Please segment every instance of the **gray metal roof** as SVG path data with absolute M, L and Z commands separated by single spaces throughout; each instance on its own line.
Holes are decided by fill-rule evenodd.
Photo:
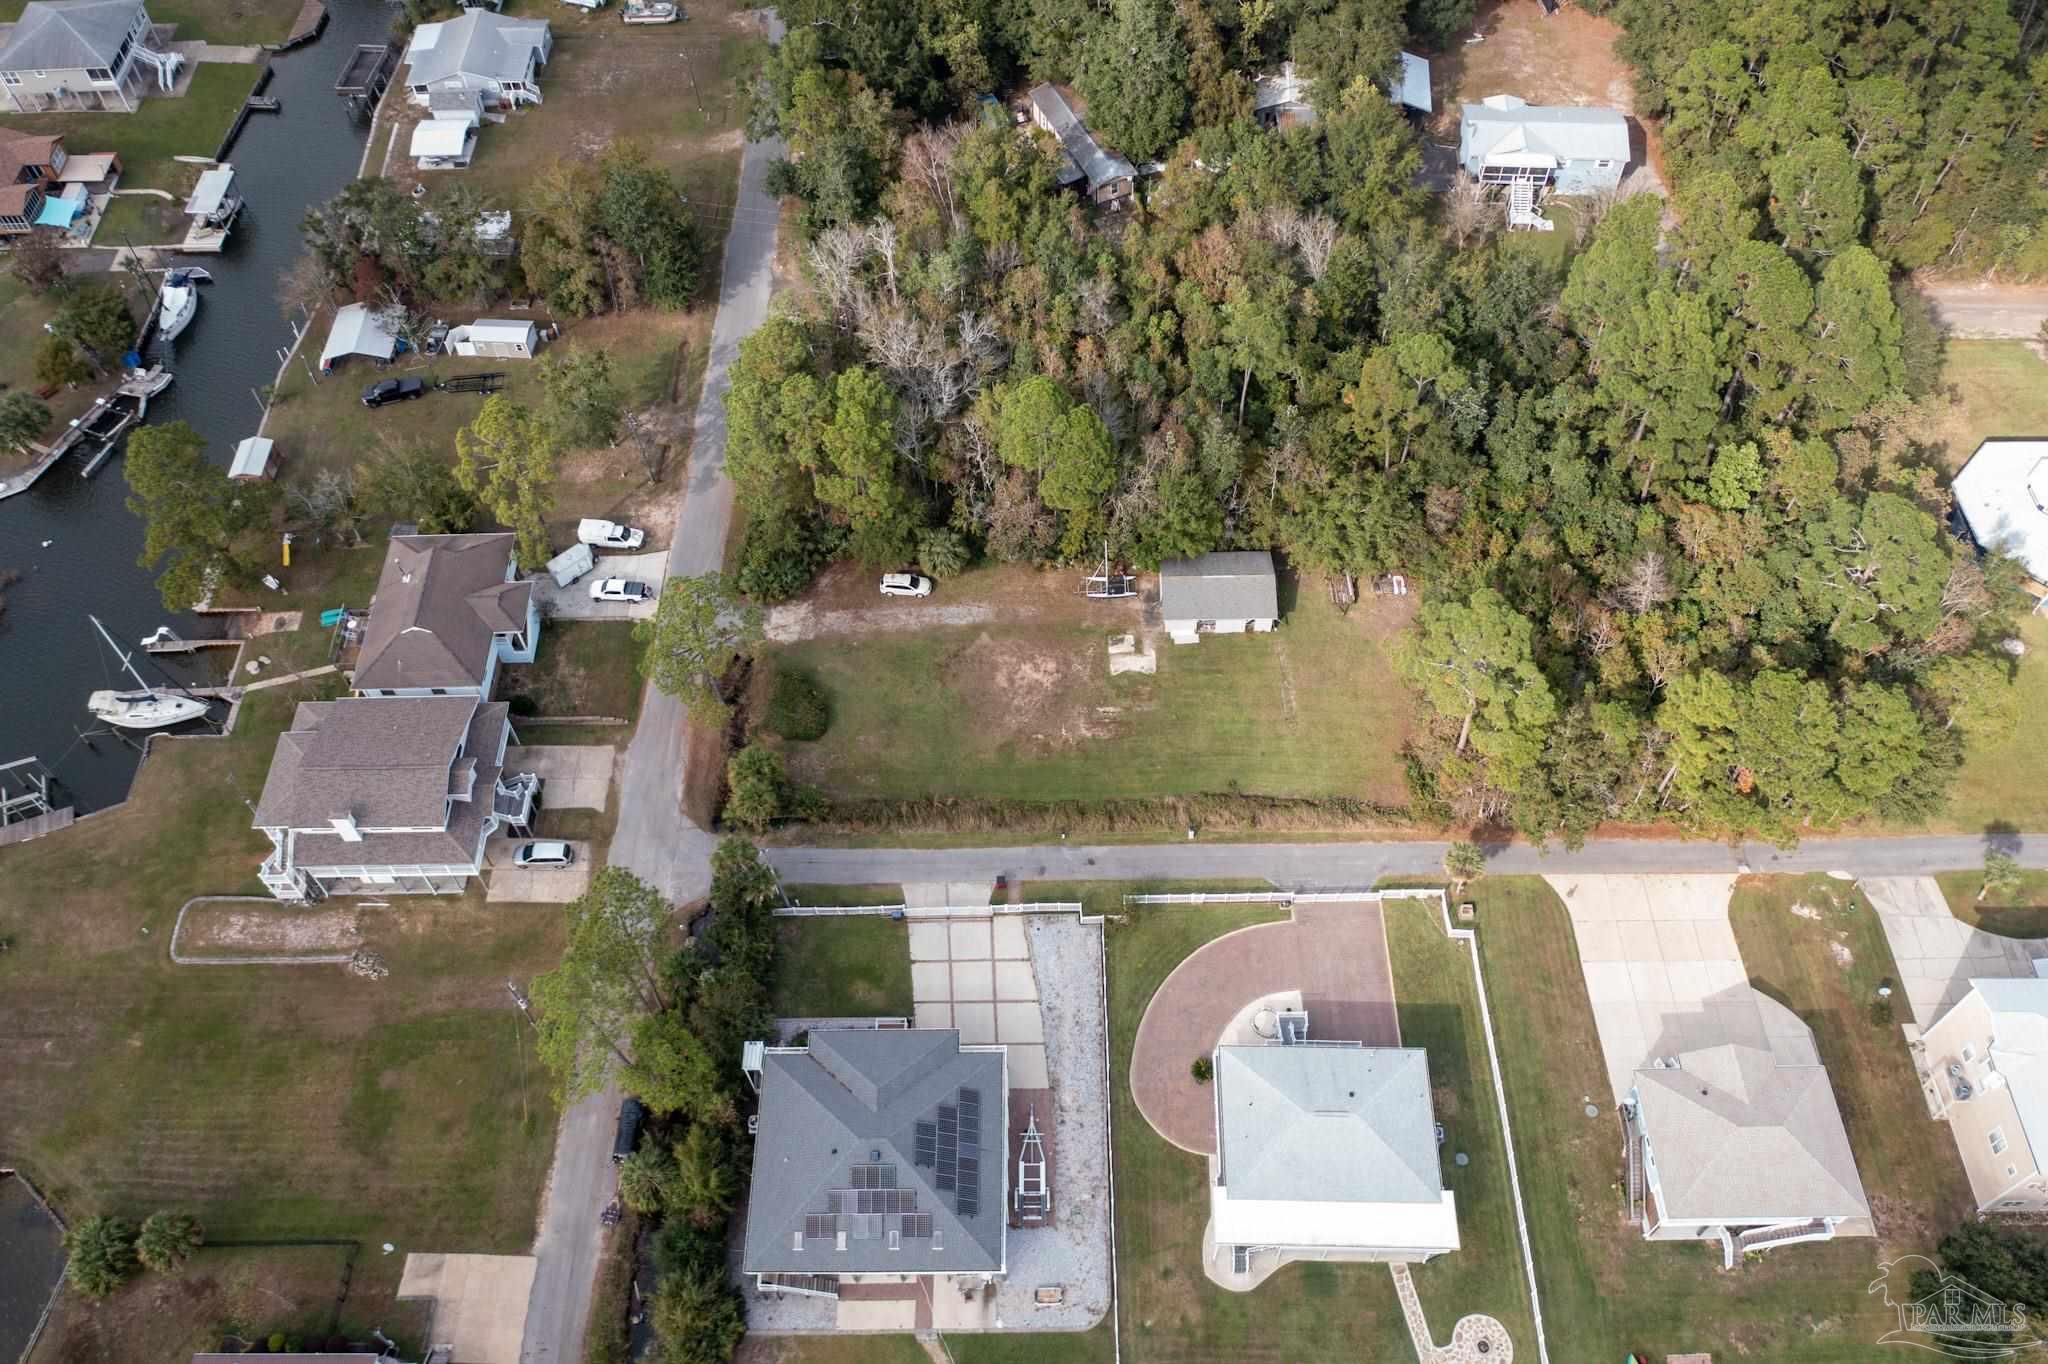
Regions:
M 1219 1047 L 1213 1080 L 1219 1119 L 1220 1178 L 1232 1200 L 1440 1204 L 1443 1193 L 1426 1056 L 1422 1049 L 1300 1045 L 1256 1045 Z
M 533 55 L 545 46 L 549 27 L 545 20 L 514 19 L 474 7 L 457 18 L 439 23 L 422 25 L 415 31 L 406 55 L 411 68 L 408 84 L 421 85 L 464 75 L 494 80 L 523 80 Z
M 1245 552 L 1214 552 L 1192 559 L 1167 561 L 1161 568 L 1161 606 L 1165 620 L 1201 620 L 1278 619 L 1277 584 L 1272 556 L 1269 551 Z
M 1616 160 L 1626 163 L 1631 157 L 1626 117 L 1610 108 L 1529 105 L 1515 96 L 1495 95 L 1480 103 L 1461 105 L 1461 161 L 1474 151 L 1486 158 L 1532 154 L 1549 155 L 1559 160 Z
M 1102 147 L 1073 111 L 1059 91 L 1050 84 L 1041 84 L 1029 91 L 1029 99 L 1058 139 L 1067 155 L 1086 178 L 1091 192 L 1116 179 L 1135 177 L 1136 171 L 1130 162 Z
M 1424 113 L 1434 112 L 1430 78 L 1430 68 L 1427 59 L 1403 50 L 1399 55 L 1399 66 L 1395 75 L 1388 80 L 1389 96 L 1396 102 Z
M 928 1274 L 998 1272 L 1004 1268 L 1008 1145 L 1005 1057 L 1000 1047 L 962 1050 L 955 1030 L 812 1030 L 807 1050 L 770 1050 L 764 1060 L 743 1261 L 743 1272 L 884 1273 Z M 978 1165 L 970 1181 L 956 1164 L 953 1180 L 943 1179 L 942 1158 L 928 1163 L 919 1153 L 920 1124 L 958 1124 L 962 1089 L 979 1097 Z M 857 1183 L 871 1166 L 888 1168 L 879 1191 L 906 1195 L 913 1208 L 861 1214 Z M 887 1233 L 902 1230 L 905 1214 L 930 1217 L 932 1237 L 901 1235 L 898 1249 L 887 1248 Z M 963 1191 L 979 1202 L 972 1215 L 961 1214 Z
M 1868 1217 L 1870 1210 L 1825 1069 L 1818 1065 L 1783 1065 L 1767 1048 L 1726 1044 L 1678 1054 L 1678 1068 L 1637 1070 L 1634 1075 L 1639 1121 L 1655 1161 L 1664 1212 L 1671 1220 L 1745 1222 L 1828 1216 Z
M 29 0 L 0 54 L 0 70 L 64 70 L 113 66 L 113 58 L 144 8 L 139 0 Z

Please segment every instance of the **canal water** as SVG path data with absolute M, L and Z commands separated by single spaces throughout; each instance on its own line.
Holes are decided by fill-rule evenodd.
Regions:
M 123 800 L 140 757 L 132 747 L 104 734 L 88 744 L 77 737 L 96 725 L 84 706 L 90 690 L 129 684 L 86 618 L 96 614 L 120 643 L 131 645 L 163 623 L 190 634 L 191 619 L 164 611 L 151 572 L 138 566 L 143 527 L 127 509 L 122 456 L 116 455 L 88 482 L 69 458 L 48 472 L 30 492 L 0 502 L 0 572 L 17 572 L 0 613 L 0 763 L 33 755 L 50 764 L 81 813 Z M 162 356 L 177 380 L 150 408 L 150 423 L 184 420 L 206 437 L 210 460 L 225 467 L 238 440 L 254 434 L 262 414 L 254 393 L 272 382 L 292 335 L 278 300 L 278 282 L 298 257 L 303 211 L 340 191 L 357 174 L 368 126 L 351 119 L 332 85 L 357 43 L 382 42 L 399 10 L 378 0 L 328 0 L 331 18 L 321 39 L 275 58 L 268 93 L 282 102 L 281 114 L 253 113 L 229 155 L 245 205 L 222 256 L 176 258 L 211 271 L 196 319 Z M 160 663 L 174 676 L 196 677 L 189 665 L 137 656 L 145 677 Z

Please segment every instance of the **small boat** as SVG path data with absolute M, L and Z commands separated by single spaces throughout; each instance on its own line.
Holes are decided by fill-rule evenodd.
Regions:
M 167 274 L 160 293 L 159 306 L 159 334 L 164 341 L 174 340 L 190 324 L 198 308 L 197 281 L 194 277 L 197 272 L 190 270 L 174 270 Z
M 156 730 L 203 717 L 207 710 L 207 702 L 195 697 L 171 694 L 150 686 L 133 667 L 131 655 L 122 652 L 96 617 L 88 617 L 101 637 L 120 659 L 123 667 L 141 688 L 133 691 L 97 690 L 88 695 L 88 710 L 98 719 L 119 729 Z
M 678 6 L 668 0 L 626 0 L 622 12 L 623 22 L 630 24 L 663 24 L 675 22 L 679 16 Z

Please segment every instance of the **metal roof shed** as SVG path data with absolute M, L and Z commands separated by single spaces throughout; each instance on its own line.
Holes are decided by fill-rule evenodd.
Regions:
M 539 348 L 539 332 L 532 321 L 496 319 L 480 319 L 472 323 L 454 328 L 448 335 L 448 349 L 457 356 L 508 358 L 532 358 Z
M 466 118 L 461 116 L 430 119 L 416 125 L 409 147 L 409 154 L 417 160 L 468 161 L 470 143 L 479 120 L 472 114 Z
M 1951 483 L 1956 507 L 1977 544 L 1985 550 L 2008 553 L 2020 561 L 2034 580 L 2048 584 L 2048 438 L 1996 438 L 1983 441 Z
M 353 355 L 361 355 L 382 361 L 389 360 L 396 353 L 397 339 L 381 319 L 364 304 L 346 305 L 337 311 L 322 353 L 322 369 L 330 368 L 335 360 Z
M 1395 75 L 1388 80 L 1389 96 L 1397 103 L 1425 114 L 1434 112 L 1428 60 L 1403 50 L 1399 55 L 1399 67 Z
M 1194 643 L 1200 634 L 1261 632 L 1273 629 L 1278 620 L 1277 579 L 1271 552 L 1216 552 L 1189 559 L 1169 561 L 1162 566 L 1160 594 L 1162 614 L 1170 635 L 1178 643 Z
M 274 442 L 270 438 L 252 437 L 239 441 L 228 474 L 229 479 L 247 480 L 266 479 L 275 474 Z

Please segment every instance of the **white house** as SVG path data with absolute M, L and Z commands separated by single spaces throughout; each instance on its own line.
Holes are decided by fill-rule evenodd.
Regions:
M 1955 508 L 1976 544 L 1984 550 L 2008 553 L 2018 559 L 2035 581 L 2048 584 L 2048 437 L 1998 438 L 1984 440 L 1952 482 Z
M 352 684 L 358 695 L 382 697 L 461 695 L 489 698 L 500 662 L 531 663 L 536 656 L 541 621 L 531 582 L 518 580 L 513 534 L 393 535 L 372 604 Z
M 2048 1212 L 2048 1064 L 2048 978 L 1971 978 L 1970 991 L 1927 1027 L 1912 1044 L 1932 1109 L 1949 1124 L 1980 1212 Z
M 480 319 L 475 322 L 452 329 L 447 336 L 447 347 L 452 354 L 459 356 L 531 359 L 537 352 L 541 340 L 536 325 L 528 320 Z
M 1233 1290 L 1249 1290 L 1282 1265 L 1299 1260 L 1417 1262 L 1455 1250 L 1460 1246 L 1454 1194 L 1443 1187 L 1426 1053 L 1420 1049 L 1302 1041 L 1219 1046 L 1214 1055 L 1212 1080 L 1218 1145 L 1210 1164 L 1210 1220 L 1204 1248 L 1211 1279 Z
M 349 699 L 299 704 L 291 728 L 280 736 L 252 824 L 271 838 L 272 850 L 259 871 L 263 883 L 278 899 L 303 903 L 334 894 L 451 894 L 482 873 L 487 838 L 502 827 L 522 832 L 531 821 L 540 791 L 539 777 L 503 771 L 511 729 L 508 706 L 467 695 Z
M 1548 187 L 1562 194 L 1583 194 L 1618 186 L 1629 165 L 1631 153 L 1627 121 L 1619 111 L 1606 108 L 1530 105 L 1516 96 L 1494 95 L 1477 104 L 1462 105 L 1458 159 L 1465 172 L 1484 183 Z
M 1278 622 L 1277 581 L 1272 555 L 1267 551 L 1247 552 L 1214 552 L 1192 559 L 1167 561 L 1160 570 L 1162 615 L 1171 639 L 1178 644 L 1198 643 L 1202 634 L 1261 632 L 1273 630 Z
M 435 92 L 456 91 L 480 94 L 486 107 L 495 108 L 542 102 L 536 75 L 552 53 L 551 29 L 546 21 L 510 18 L 474 7 L 453 20 L 421 25 L 414 33 L 406 53 L 408 90 L 413 103 L 430 108 Z

